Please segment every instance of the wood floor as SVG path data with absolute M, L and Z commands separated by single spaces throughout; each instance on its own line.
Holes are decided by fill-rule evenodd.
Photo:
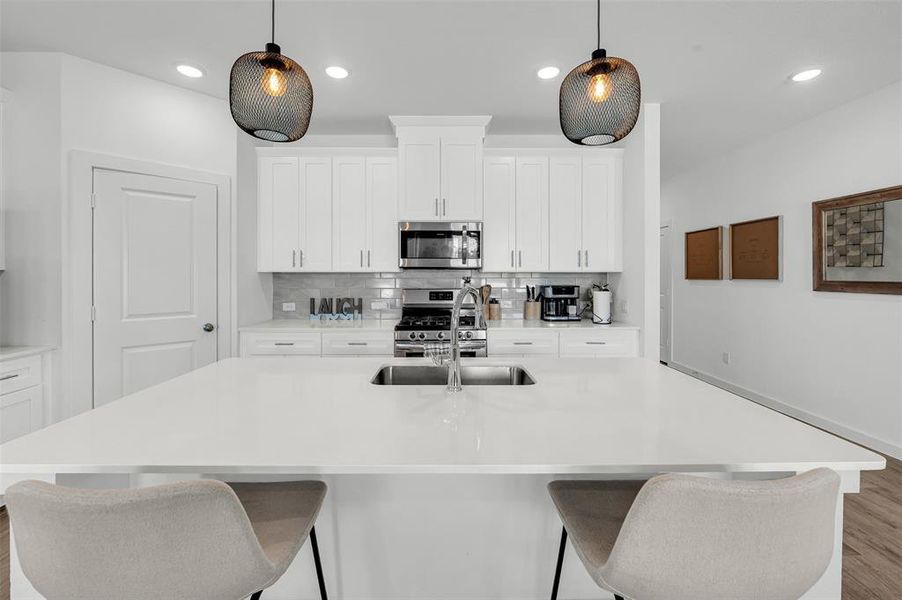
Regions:
M 844 515 L 843 576 L 842 600 L 893 600 L 902 599 L 902 461 L 887 457 L 887 470 L 861 472 L 861 493 L 845 495 Z M 0 600 L 9 600 L 8 543 L 8 522 L 5 508 L 0 507 Z
M 866 471 L 861 473 L 861 490 L 859 494 L 845 494 L 844 507 L 843 584 L 842 600 L 885 600 L 902 599 L 902 461 L 887 457 L 887 468 L 882 471 Z

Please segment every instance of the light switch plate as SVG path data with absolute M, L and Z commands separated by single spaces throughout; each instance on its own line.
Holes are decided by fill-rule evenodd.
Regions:
M 282 303 L 282 311 L 285 312 L 292 312 L 296 311 L 296 303 L 294 302 L 286 302 Z

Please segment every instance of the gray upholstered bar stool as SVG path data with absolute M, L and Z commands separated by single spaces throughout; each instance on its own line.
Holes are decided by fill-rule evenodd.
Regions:
M 283 575 L 309 534 L 322 598 L 327 600 L 314 527 L 314 523 L 326 493 L 326 484 L 318 481 L 226 484 L 215 480 L 197 480 L 137 489 L 113 490 L 74 489 L 36 481 L 21 482 L 7 489 L 6 501 L 21 566 L 28 580 L 47 600 L 160 600 L 238 600 L 250 596 L 255 600 Z
M 619 599 L 650 600 L 796 600 L 817 582 L 829 564 L 833 552 L 835 513 L 840 477 L 829 469 L 816 469 L 794 477 L 764 481 L 728 481 L 674 474 L 657 476 L 646 483 L 627 481 L 556 481 L 549 484 L 549 492 L 564 524 L 551 598 L 556 599 L 568 533 L 578 555 L 596 583 Z

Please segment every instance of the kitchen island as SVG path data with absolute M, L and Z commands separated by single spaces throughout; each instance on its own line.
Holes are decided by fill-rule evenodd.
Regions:
M 35 477 L 68 484 L 141 485 L 178 477 L 214 476 L 229 480 L 245 478 L 321 478 L 331 486 L 318 524 L 327 579 L 333 598 L 545 598 L 549 592 L 560 525 L 545 491 L 546 482 L 559 477 L 648 477 L 666 471 L 703 473 L 719 477 L 778 477 L 825 465 L 841 473 L 844 493 L 857 492 L 859 471 L 885 467 L 881 456 L 656 363 L 640 359 L 472 359 L 463 364 L 516 364 L 524 367 L 537 383 L 523 386 L 471 386 L 451 396 L 440 386 L 379 386 L 370 381 L 384 364 L 426 364 L 416 359 L 281 357 L 227 359 L 0 446 L 4 490 L 14 480 Z M 316 591 L 307 560 L 302 555 L 286 576 L 265 595 L 269 599 L 314 598 Z M 838 503 L 834 562 L 807 598 L 840 598 L 842 501 Z M 603 597 L 570 552 L 564 568 L 563 598 Z M 30 597 L 20 574 L 13 582 L 21 598 Z

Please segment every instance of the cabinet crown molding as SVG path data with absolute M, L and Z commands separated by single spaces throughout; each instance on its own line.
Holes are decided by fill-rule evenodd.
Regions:
M 489 115 L 459 116 L 403 116 L 391 115 L 389 118 L 397 136 L 400 136 L 406 128 L 427 128 L 450 127 L 472 127 L 481 128 L 483 137 L 490 121 L 493 118 Z

